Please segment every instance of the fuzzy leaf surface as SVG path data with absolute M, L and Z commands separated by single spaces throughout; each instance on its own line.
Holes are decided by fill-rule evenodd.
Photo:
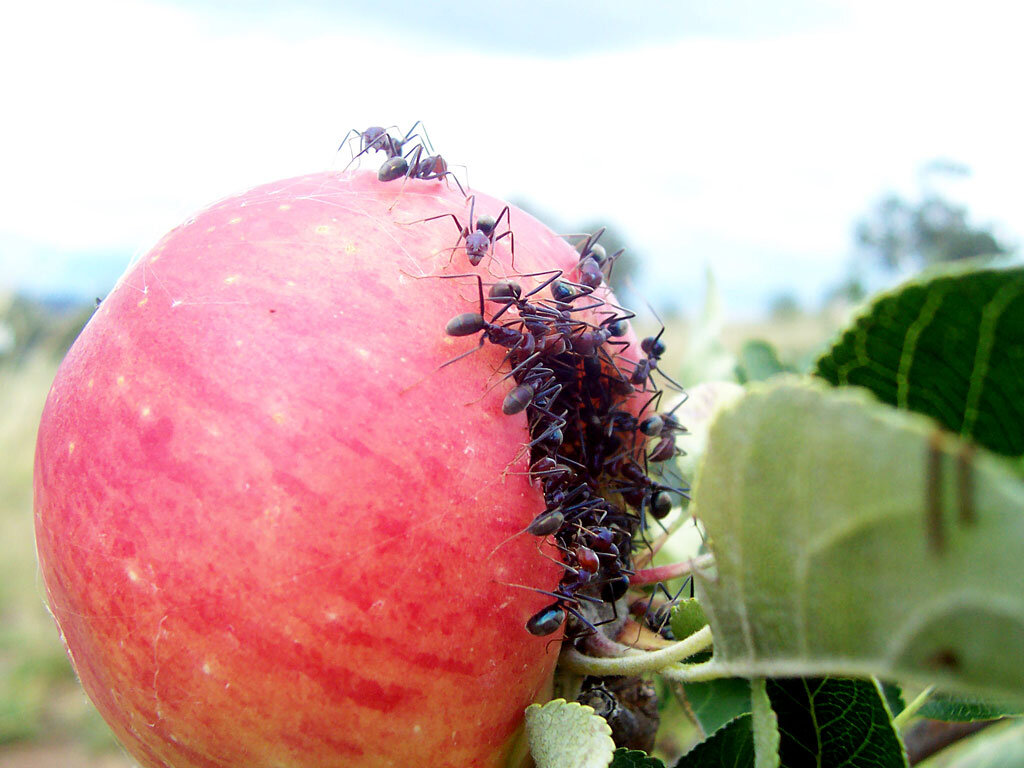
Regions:
M 922 717 L 950 722 L 960 722 L 995 719 L 1006 716 L 1024 715 L 1024 706 L 1008 702 L 1002 702 L 969 696 L 941 693 L 934 693 L 917 713 Z
M 767 682 L 765 678 L 754 678 L 750 680 L 751 720 L 755 753 L 755 768 L 780 768 L 779 751 L 780 735 L 777 716 L 772 707 L 767 690 Z
M 973 452 L 923 417 L 889 408 L 854 388 L 834 390 L 807 381 L 785 381 L 756 388 L 717 417 L 696 490 L 695 507 L 707 530 L 716 559 L 717 574 L 697 581 L 698 594 L 715 637 L 714 662 L 724 676 L 872 677 L 917 680 L 949 690 L 1002 699 L 1024 699 L 1024 573 L 1020 542 L 1024 540 L 1024 484 L 1006 461 L 980 450 Z
M 1024 268 L 990 269 L 919 278 L 879 297 L 817 364 L 816 373 L 834 385 L 854 384 L 866 387 L 885 403 L 931 416 L 949 430 L 1005 456 L 1024 455 Z
M 538 768 L 607 768 L 612 761 L 615 747 L 607 721 L 595 714 L 593 708 L 574 702 L 567 702 L 563 699 L 555 699 L 543 705 L 531 704 L 525 711 L 525 726 L 531 754 Z

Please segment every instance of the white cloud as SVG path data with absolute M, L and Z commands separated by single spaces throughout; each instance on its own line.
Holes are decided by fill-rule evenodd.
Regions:
M 240 29 L 199 11 L 130 0 L 20 4 L 8 17 L 0 36 L 0 68 L 13 75 L 0 83 L 0 102 L 7 106 L 0 151 L 0 231 L 62 251 L 142 250 L 197 207 L 254 183 L 338 164 L 333 151 L 348 127 L 422 119 L 450 161 L 468 163 L 472 183 L 494 193 L 530 198 L 567 221 L 612 217 L 648 257 L 661 285 L 677 280 L 684 295 L 698 295 L 704 263 L 711 260 L 726 296 L 751 296 L 767 278 L 782 276 L 806 291 L 842 274 L 852 220 L 887 186 L 909 187 L 917 164 L 941 154 L 973 167 L 969 201 L 981 218 L 1013 223 L 1021 209 L 1024 156 L 1016 150 L 1023 127 L 1014 102 L 1017 24 L 989 2 L 966 18 L 934 4 L 852 4 L 852 25 L 756 39 L 688 39 L 672 45 L 551 60 L 509 55 L 484 55 L 368 35 L 336 18 L 281 36 L 265 25 Z

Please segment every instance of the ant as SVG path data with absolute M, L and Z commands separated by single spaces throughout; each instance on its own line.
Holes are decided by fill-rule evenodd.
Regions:
M 413 148 L 408 155 L 391 157 L 378 169 L 378 180 L 385 182 L 392 181 L 400 178 L 426 180 L 439 180 L 450 176 L 455 182 L 463 196 L 467 196 L 465 190 L 455 174 L 448 169 L 447 163 L 440 154 L 429 155 L 423 157 L 424 146 L 420 144 Z
M 658 389 L 653 380 L 653 374 L 655 370 L 677 391 L 684 391 L 681 385 L 658 368 L 658 363 L 666 350 L 666 345 L 660 339 L 665 330 L 664 324 L 658 334 L 653 337 L 647 337 L 642 340 L 640 346 L 645 356 L 635 363 L 635 367 L 629 378 L 630 383 L 639 387 L 646 386 L 648 380 L 656 391 Z
M 593 582 L 597 572 L 588 570 L 580 564 L 578 569 L 563 563 L 559 563 L 567 572 L 568 581 L 560 582 L 553 592 L 534 588 L 533 591 L 556 598 L 555 602 L 545 607 L 532 616 L 526 623 L 527 631 L 540 637 L 556 632 L 570 615 L 590 630 L 588 634 L 598 632 L 598 626 L 616 621 L 618 617 L 615 602 L 618 597 L 611 601 L 578 592 L 581 588 Z M 606 602 L 611 602 L 614 615 L 605 621 L 593 623 L 580 612 L 584 602 L 600 605 Z M 628 577 L 622 576 L 617 578 L 625 579 L 628 586 Z
M 412 151 L 405 175 L 409 178 L 423 180 L 439 180 L 449 177 L 453 179 L 464 197 L 466 196 L 466 192 L 458 178 L 449 170 L 447 162 L 440 154 L 434 154 L 423 157 L 423 146 L 419 145 Z
M 512 258 L 512 267 L 514 268 L 515 253 L 514 248 L 514 237 L 511 227 L 496 237 L 494 232 L 502 218 L 506 218 L 506 226 L 509 226 L 509 206 L 506 205 L 496 218 L 488 215 L 481 215 L 475 222 L 475 229 L 471 231 L 468 225 L 463 225 L 454 213 L 436 215 L 420 221 L 424 222 L 451 217 L 460 233 L 459 239 L 452 250 L 458 249 L 460 243 L 465 242 L 465 249 L 471 266 L 478 266 L 488 252 L 497 241 L 506 237 L 510 239 Z M 471 204 L 469 218 L 470 224 L 474 221 L 475 195 L 469 197 Z
M 478 283 L 479 303 L 480 313 L 463 313 L 452 318 L 447 324 L 445 330 L 446 334 L 457 337 L 472 335 L 484 330 L 478 346 L 444 363 L 440 367 L 446 367 L 483 347 L 486 341 L 511 349 L 521 347 L 527 334 L 505 325 L 498 325 L 485 319 L 484 312 L 483 281 L 478 274 L 461 274 L 462 275 L 439 276 L 445 279 L 463 277 L 474 277 Z
M 403 146 L 413 139 L 419 136 L 413 132 L 422 124 L 417 120 L 403 138 L 399 139 L 390 134 L 387 128 L 376 126 L 372 126 L 361 132 L 353 128 L 348 132 L 339 146 L 339 152 L 349 141 L 349 137 L 354 134 L 359 137 L 361 147 L 346 167 L 347 169 L 360 156 L 372 151 L 383 151 L 390 160 L 402 156 Z
M 585 235 L 583 240 L 577 243 L 576 250 L 580 255 L 577 267 L 579 274 L 579 283 L 591 289 L 599 287 L 604 279 L 604 270 L 607 266 L 609 275 L 614 262 L 626 251 L 622 247 L 609 257 L 605 248 L 598 241 L 607 229 L 601 226 L 596 232 Z

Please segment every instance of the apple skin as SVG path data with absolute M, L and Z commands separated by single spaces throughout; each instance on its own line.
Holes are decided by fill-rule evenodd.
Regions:
M 490 345 L 448 367 L 438 366 L 479 342 L 444 334 L 449 318 L 479 309 L 475 280 L 412 276 L 478 272 L 483 278 L 575 266 L 575 250 L 525 213 L 512 209 L 516 268 L 509 264 L 509 238 L 501 239 L 477 269 L 470 268 L 453 219 L 420 220 L 448 212 L 469 223 L 469 204 L 442 182 L 379 183 L 373 173 L 321 173 L 265 185 L 216 203 L 173 231 L 132 266 L 101 305 L 67 356 L 49 394 L 39 429 L 34 484 L 37 549 L 51 608 L 83 687 L 126 748 L 146 768 L 434 766 L 503 766 L 528 704 L 546 697 L 559 647 L 524 631 L 524 622 L 551 598 L 507 584 L 552 589 L 562 573 L 527 534 L 510 539 L 545 507 L 540 490 L 528 482 L 522 446 L 528 440 L 525 414 L 501 414 L 507 381 L 489 390 L 505 351 Z M 476 193 L 475 214 L 497 215 L 504 203 Z

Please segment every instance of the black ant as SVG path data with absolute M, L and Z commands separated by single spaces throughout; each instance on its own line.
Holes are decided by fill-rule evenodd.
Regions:
M 378 180 L 384 182 L 392 181 L 400 178 L 426 180 L 439 180 L 450 176 L 455 182 L 463 196 L 467 195 L 459 179 L 448 168 L 447 163 L 440 154 L 430 155 L 423 157 L 424 145 L 417 145 L 408 155 L 391 157 L 378 169 Z
M 465 313 L 455 316 L 447 323 L 445 331 L 448 335 L 458 337 L 473 335 L 483 330 L 478 347 L 470 350 L 444 363 L 441 367 L 447 366 L 482 348 L 486 341 L 511 349 L 515 348 L 522 344 L 527 335 L 507 325 L 498 325 L 485 319 L 484 312 L 483 282 L 478 274 L 464 274 L 460 275 L 439 276 L 443 278 L 473 277 L 478 281 L 479 303 L 480 313 Z
M 658 363 L 666 350 L 666 345 L 660 339 L 665 330 L 663 324 L 657 336 L 642 339 L 640 345 L 645 356 L 635 363 L 635 367 L 629 378 L 630 382 L 635 386 L 644 387 L 649 380 L 654 389 L 658 390 L 653 380 L 653 372 L 657 370 L 661 377 L 677 391 L 683 391 L 683 386 L 666 374 L 658 367 Z
M 515 256 L 513 232 L 510 228 L 498 236 L 494 234 L 499 222 L 505 217 L 507 227 L 510 207 L 506 205 L 496 218 L 488 215 L 482 215 L 475 220 L 475 229 L 470 231 L 469 226 L 464 226 L 454 213 L 436 215 L 420 221 L 424 222 L 451 217 L 460 232 L 459 240 L 452 250 L 458 249 L 460 243 L 465 242 L 465 249 L 471 265 L 477 267 L 497 240 L 509 237 L 513 268 Z M 470 196 L 471 204 L 469 220 L 472 224 L 475 208 L 475 196 Z
M 402 156 L 404 145 L 415 138 L 420 138 L 414 132 L 421 123 L 417 120 L 403 138 L 399 139 L 390 134 L 388 129 L 378 126 L 371 126 L 362 132 L 352 129 L 347 133 L 339 147 L 339 151 L 349 141 L 349 137 L 354 134 L 359 137 L 361 146 L 359 152 L 355 154 L 346 168 L 360 156 L 372 151 L 383 151 L 389 160 Z
M 464 197 L 466 196 L 466 192 L 458 178 L 449 170 L 447 162 L 440 154 L 433 154 L 423 157 L 423 146 L 419 145 L 412 151 L 405 174 L 409 178 L 423 180 L 439 180 L 449 177 L 453 179 Z

